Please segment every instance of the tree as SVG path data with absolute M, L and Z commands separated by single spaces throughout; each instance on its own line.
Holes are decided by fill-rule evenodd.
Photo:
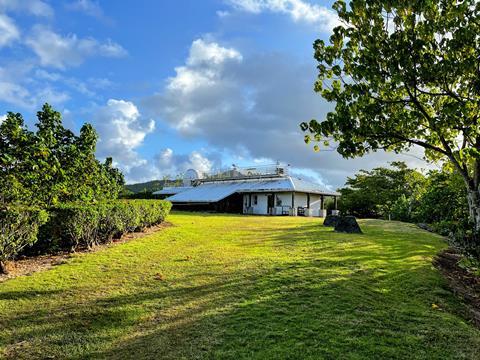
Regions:
M 459 220 L 468 218 L 468 206 L 465 186 L 463 186 L 463 178 L 457 173 L 453 172 L 448 169 L 444 169 L 441 171 L 436 170 L 429 172 L 424 192 L 419 200 L 417 209 L 415 210 L 418 221 L 428 223 L 435 223 L 443 221 L 459 223 Z
M 334 29 L 328 46 L 321 40 L 315 40 L 314 49 L 319 73 L 315 88 L 327 101 L 335 103 L 335 107 L 322 122 L 314 120 L 300 125 L 307 133 L 305 141 L 334 141 L 338 144 L 337 151 L 345 157 L 353 157 L 381 149 L 398 152 L 403 151 L 413 146 L 423 147 L 428 160 L 445 159 L 462 177 L 468 196 L 469 214 L 474 229 L 478 234 L 480 227 L 480 3 L 475 0 L 454 1 L 444 0 L 352 0 L 348 8 L 344 1 L 336 1 L 334 7 L 342 24 Z
M 346 186 L 339 190 L 342 195 L 341 210 L 346 213 L 350 213 L 357 216 L 364 217 L 377 217 L 392 218 L 396 220 L 410 221 L 415 206 L 423 192 L 425 181 L 425 177 L 419 172 L 413 169 L 409 169 L 404 162 L 391 162 L 391 168 L 378 167 L 370 171 L 362 170 L 353 177 L 347 179 Z
M 12 204 L 25 204 L 46 207 L 62 202 L 82 201 L 89 202 L 116 198 L 122 189 L 124 184 L 123 174 L 113 166 L 112 158 L 107 158 L 104 163 L 100 163 L 95 156 L 96 144 L 98 136 L 94 128 L 88 124 L 83 124 L 78 137 L 71 131 L 63 127 L 61 114 L 53 109 L 50 105 L 46 104 L 37 114 L 38 121 L 36 125 L 38 131 L 32 132 L 27 129 L 20 114 L 8 113 L 7 117 L 0 125 L 0 208 Z

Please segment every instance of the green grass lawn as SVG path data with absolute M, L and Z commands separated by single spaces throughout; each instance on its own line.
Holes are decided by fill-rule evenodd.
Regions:
M 173 226 L 139 239 L 105 248 L 93 253 L 76 255 L 66 263 L 50 270 L 0 283 L 0 357 L 20 359 L 44 358 L 191 359 L 203 358 L 232 359 L 378 359 L 404 358 L 443 359 L 455 358 L 480 359 L 480 332 L 460 316 L 464 310 L 463 305 L 448 291 L 439 273 L 431 265 L 432 256 L 446 246 L 441 238 L 403 223 L 368 220 L 360 221 L 364 235 L 338 234 L 320 225 L 321 220 L 312 218 L 236 216 L 175 213 L 168 217 Z

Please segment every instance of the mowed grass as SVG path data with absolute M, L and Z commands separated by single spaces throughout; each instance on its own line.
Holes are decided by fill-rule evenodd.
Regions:
M 431 264 L 432 257 L 446 245 L 441 238 L 404 223 L 369 220 L 360 221 L 364 235 L 339 234 L 322 226 L 319 219 L 295 217 L 263 217 L 174 213 L 167 219 L 174 225 L 145 237 L 87 254 L 78 254 L 66 263 L 50 270 L 0 283 L 0 357 L 19 359 L 49 358 L 182 359 L 420 359 L 480 358 L 480 332 L 461 316 L 465 308 L 446 288 L 445 282 Z

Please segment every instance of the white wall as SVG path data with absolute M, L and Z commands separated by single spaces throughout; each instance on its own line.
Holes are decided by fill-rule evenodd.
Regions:
M 324 215 L 320 212 L 321 204 L 321 196 L 316 194 L 310 194 L 310 204 L 309 209 L 304 213 L 308 216 L 313 216 L 318 217 Z M 308 203 L 308 195 L 305 193 L 295 193 L 295 197 L 294 204 L 296 209 L 299 207 L 307 207 Z
M 268 205 L 267 195 L 269 194 L 261 193 L 257 193 L 255 194 L 251 194 L 251 206 L 253 210 L 253 214 L 265 215 L 268 214 L 267 203 Z M 247 209 L 249 202 L 249 198 L 250 194 L 244 194 L 243 197 L 243 212 L 247 214 Z M 255 204 L 255 196 L 257 196 L 257 204 Z
M 268 215 L 268 210 L 267 206 L 268 204 L 268 195 L 271 193 L 251 193 L 251 206 L 253 210 L 253 214 Z M 276 197 L 274 200 L 274 205 L 280 212 L 281 206 L 277 207 L 277 199 L 280 199 L 282 203 L 282 206 L 291 206 L 292 200 L 292 193 L 275 193 Z M 249 202 L 249 194 L 243 194 L 243 212 L 247 214 L 247 209 Z M 257 196 L 257 203 L 255 206 L 254 199 L 255 196 Z
M 281 201 L 281 206 L 292 206 L 292 193 L 276 193 L 276 196 L 275 205 L 277 205 L 277 199 L 280 199 Z
M 268 210 L 267 206 L 269 193 L 251 193 L 251 206 L 253 210 L 252 214 L 266 215 L 268 214 Z M 276 196 L 274 205 L 277 213 L 279 216 L 281 213 L 281 206 L 284 206 L 292 207 L 292 192 L 283 192 L 281 193 L 275 193 Z M 310 194 L 310 211 L 307 212 L 312 216 L 320 216 L 321 196 L 314 194 Z M 294 207 L 295 211 L 299 207 L 307 207 L 307 194 L 303 193 L 294 193 Z M 247 209 L 249 202 L 249 194 L 244 194 L 243 199 L 243 212 L 247 214 Z M 280 199 L 282 204 L 277 207 L 277 199 Z M 257 196 L 257 205 L 254 204 L 254 197 Z
M 312 194 L 310 194 L 310 209 L 317 210 L 317 212 L 320 208 L 321 204 L 321 199 L 320 195 Z
M 303 193 L 295 193 L 295 197 L 294 201 L 295 205 L 295 208 L 302 207 L 307 207 L 307 194 Z

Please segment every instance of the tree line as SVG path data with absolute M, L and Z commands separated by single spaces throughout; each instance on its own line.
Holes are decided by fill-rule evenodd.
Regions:
M 328 42 L 318 38 L 314 43 L 314 56 L 317 62 L 318 76 L 314 90 L 335 106 L 323 119 L 313 119 L 300 125 L 306 133 L 305 142 L 315 142 L 314 148 L 319 151 L 324 143 L 333 145 L 343 157 L 355 157 L 379 150 L 402 152 L 414 146 L 423 148 L 426 159 L 445 162 L 461 180 L 468 206 L 468 226 L 463 234 L 464 242 L 480 247 L 480 54 L 480 2 L 475 0 L 453 1 L 436 0 L 410 1 L 357 0 L 349 2 L 338 0 L 333 5 L 340 24 L 334 28 Z
M 113 166 L 113 159 L 107 158 L 103 163 L 96 158 L 95 153 L 98 136 L 94 128 L 89 124 L 83 124 L 77 136 L 63 125 L 61 114 L 46 103 L 38 114 L 34 132 L 28 129 L 21 114 L 9 112 L 0 125 L 0 273 L 7 271 L 6 262 L 13 259 L 22 252 L 31 254 L 56 252 L 62 250 L 74 251 L 79 248 L 88 247 L 110 241 L 126 232 L 140 231 L 147 226 L 155 225 L 163 221 L 170 208 L 170 203 L 159 201 L 121 201 L 117 199 L 124 188 L 124 177 L 120 170 Z
M 415 169 L 408 168 L 404 162 L 392 162 L 390 167 L 378 167 L 369 171 L 361 170 L 354 176 L 348 178 L 344 187 L 338 190 L 342 195 L 338 206 L 343 213 L 365 218 L 378 218 L 416 223 L 425 228 L 450 237 L 451 242 L 469 255 L 480 259 L 479 248 L 465 241 L 465 231 L 471 231 L 467 195 L 461 175 L 445 166 L 439 170 L 430 170 L 425 174 Z
M 116 168 L 112 166 L 112 158 L 107 158 L 103 163 L 96 159 L 95 153 L 98 136 L 94 128 L 89 124 L 85 124 L 81 127 L 79 135 L 75 135 L 72 131 L 63 126 L 61 114 L 46 103 L 37 115 L 36 131 L 30 131 L 25 124 L 22 115 L 18 113 L 9 112 L 6 118 L 0 125 L 0 203 L 4 206 L 11 204 L 25 204 L 46 207 L 59 203 L 77 201 L 89 202 L 116 198 L 123 188 L 124 180 L 122 173 Z

